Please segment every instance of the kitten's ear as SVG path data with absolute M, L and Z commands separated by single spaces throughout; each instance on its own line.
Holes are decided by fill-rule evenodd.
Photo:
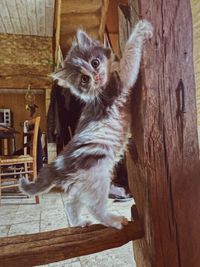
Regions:
M 85 48 L 83 47 L 87 47 L 90 46 L 93 41 L 92 40 L 87 34 L 87 33 L 79 29 L 77 32 L 76 37 L 77 43 L 79 46 Z
M 111 56 L 111 49 L 109 48 L 104 48 L 104 52 L 107 58 L 109 59 Z
M 61 68 L 55 71 L 55 72 L 51 74 L 51 78 L 52 76 L 53 80 L 57 80 L 59 86 L 67 88 L 65 87 L 68 87 L 68 84 L 66 80 L 66 72 L 64 68 Z

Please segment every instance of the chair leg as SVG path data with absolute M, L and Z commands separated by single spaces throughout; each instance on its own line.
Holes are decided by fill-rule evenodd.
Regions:
M 1 203 L 2 189 L 2 177 L 1 179 L 2 175 L 2 168 L 0 165 L 0 205 L 1 207 Z
M 28 172 L 27 174 L 28 170 L 28 164 L 26 163 L 24 163 L 24 169 L 26 173 L 25 176 L 27 180 L 28 178 Z
M 1 196 L 2 192 L 1 179 L 1 173 L 0 174 L 0 207 L 1 205 Z M 0 171 L 1 172 L 1 170 Z
M 39 196 L 35 196 L 36 205 L 37 204 L 41 203 L 40 202 Z

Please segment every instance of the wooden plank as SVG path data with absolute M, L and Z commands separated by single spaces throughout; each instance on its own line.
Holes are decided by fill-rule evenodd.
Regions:
M 17 9 L 16 12 L 18 12 L 19 16 L 20 23 L 22 32 L 22 34 L 26 35 L 30 35 L 29 25 L 28 20 L 26 7 L 27 3 L 26 0 L 15 0 L 16 2 Z
M 36 5 L 36 9 L 37 23 L 37 32 L 39 36 L 45 36 L 45 1 L 43 0 L 35 0 Z
M 61 19 L 61 5 L 62 1 L 60 0 L 55 0 L 54 15 L 53 35 L 53 60 L 55 65 L 58 66 L 60 64 L 59 59 L 59 55 L 58 57 L 60 46 L 60 37 Z
M 144 235 L 140 223 L 138 222 L 131 222 L 121 230 L 117 230 L 113 228 L 107 228 L 101 225 L 94 225 L 84 228 L 79 228 L 81 227 L 63 229 L 47 232 L 2 238 L 0 240 L 0 259 L 2 266 L 10 267 L 13 266 L 18 267 L 23 265 L 27 267 L 32 266 L 39 265 L 71 258 L 98 252 L 104 250 L 121 246 L 132 240 L 140 238 Z
M 50 77 L 41 76 L 37 75 L 32 76 L 30 75 L 25 76 L 21 74 L 22 75 L 12 76 L 2 76 L 0 73 L 0 88 L 17 88 L 15 87 L 22 88 L 27 88 L 27 85 L 30 84 L 32 88 L 38 88 L 43 89 L 51 87 L 52 83 L 52 81 Z
M 197 0 L 193 0 L 191 1 L 193 17 L 193 22 L 194 40 L 194 62 L 195 72 L 196 88 L 197 106 L 197 112 L 198 126 L 200 126 L 200 48 L 199 50 L 200 44 L 200 18 L 199 13 L 200 15 L 200 2 Z M 199 140 L 199 146 L 200 144 L 200 138 Z
M 78 13 L 94 13 L 100 10 L 102 5 L 102 0 L 85 0 L 83 5 L 83 3 L 82 0 L 63 0 L 62 3 L 62 7 L 61 14 Z
M 118 5 L 121 4 L 127 5 L 128 4 L 128 0 L 114 0 L 116 1 L 110 0 L 109 3 L 108 9 L 108 13 L 106 23 L 107 28 L 109 33 L 118 33 Z
M 114 50 L 115 55 L 117 55 L 120 59 L 121 52 L 120 54 L 119 45 L 119 37 L 118 33 L 109 33 L 109 38 L 112 45 L 112 49 Z
M 37 55 L 33 57 L 36 59 L 35 65 L 31 66 L 31 64 L 28 64 L 32 61 L 30 59 L 30 61 L 26 63 L 25 60 L 29 60 L 30 56 L 26 57 L 21 63 L 20 65 L 20 62 L 16 62 L 10 63 L 8 60 L 8 62 L 5 66 L 1 74 L 0 75 L 5 76 L 11 76 L 15 75 L 18 76 L 23 74 L 26 75 L 34 76 L 38 75 L 38 77 L 41 76 L 45 76 L 50 75 L 52 69 L 51 66 L 48 65 L 48 62 L 45 64 L 36 65 L 40 59 L 41 61 L 42 59 L 43 58 L 37 57 Z M 3 67 L 3 65 L 4 64 L 0 63 L 0 67 Z M 11 69 L 16 67 L 16 66 L 18 67 L 14 70 Z M 22 54 L 23 56 L 23 53 Z
M 118 9 L 119 27 L 119 45 L 121 53 L 123 53 L 125 45 L 125 43 L 128 39 L 128 37 L 130 33 L 130 7 L 127 5 L 119 5 Z
M 147 267 L 159 267 L 163 266 L 178 267 L 198 267 L 200 260 L 200 241 L 199 237 L 200 229 L 200 173 L 196 118 L 196 101 L 193 62 L 192 20 L 190 2 L 189 0 L 171 0 L 167 1 L 140 0 L 139 4 L 141 16 L 150 20 L 154 27 L 154 38 L 146 44 L 143 54 L 143 60 L 141 68 L 141 74 L 132 96 L 131 103 L 132 124 L 131 129 L 135 145 L 132 145 L 128 159 L 128 172 L 130 188 L 136 201 L 139 215 L 145 228 L 145 237 L 134 242 L 134 250 L 137 266 Z M 182 112 L 184 104 L 186 113 Z
M 69 33 L 74 33 L 79 28 L 81 28 L 85 30 L 92 28 L 99 27 L 100 23 L 100 14 L 90 13 L 92 14 L 69 14 L 61 15 L 61 34 L 66 33 L 66 35 Z M 91 22 L 92 20 L 92 24 Z
M 101 14 L 101 20 L 99 28 L 99 37 L 102 42 L 103 42 L 105 29 L 106 22 L 108 9 L 109 1 L 110 0 L 104 0 L 102 1 Z
M 50 85 L 51 81 L 50 75 L 52 71 L 52 38 L 33 36 L 9 35 L 1 34 L 0 36 L 1 40 L 0 45 L 0 49 L 5 52 L 0 54 L 0 88 L 27 88 L 28 84 L 31 83 L 32 87 L 42 89 Z
M 21 34 L 22 32 L 21 26 L 20 23 L 19 16 L 17 10 L 17 8 L 15 0 L 12 1 L 6 0 L 6 2 L 9 14 L 10 14 L 10 18 L 12 25 L 14 29 L 14 33 L 16 33 Z
M 36 11 L 36 7 L 35 0 L 27 0 L 27 6 L 26 4 L 27 12 L 28 22 L 29 26 L 29 30 L 31 35 L 37 35 L 37 22 Z
M 46 0 L 45 11 L 45 35 L 49 37 L 53 36 L 53 30 L 54 14 L 54 5 L 55 1 L 53 0 Z
M 76 33 L 74 32 L 75 33 L 70 33 L 70 35 L 66 33 L 63 33 L 63 31 L 60 37 L 60 43 L 63 55 L 65 57 L 67 52 L 71 46 L 72 42 L 74 39 Z M 96 39 L 100 38 L 99 37 L 98 32 L 99 27 L 95 28 L 87 29 L 87 33 L 92 37 Z
M 10 89 L 7 89 L 3 88 L 5 89 L 0 89 L 0 95 L 5 94 L 10 94 L 8 95 L 17 94 L 26 94 L 27 92 L 27 88 L 25 89 L 15 89 L 17 88 L 13 89 L 14 88 Z M 31 92 L 34 94 L 39 94 L 44 95 L 45 93 L 46 92 L 42 89 L 31 89 Z
M 6 31 L 3 21 L 1 17 L 1 12 L 0 15 L 0 33 L 6 33 Z
M 5 25 L 6 33 L 14 33 L 14 29 L 11 22 L 9 12 L 7 7 L 6 2 L 5 0 L 1 0 L 0 3 L 0 11 L 1 17 L 3 21 L 4 27 Z

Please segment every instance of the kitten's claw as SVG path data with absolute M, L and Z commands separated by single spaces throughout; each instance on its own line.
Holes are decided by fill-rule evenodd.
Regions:
M 122 225 L 125 225 L 123 226 L 128 225 L 129 222 L 127 218 L 125 217 L 123 217 Z
M 146 20 L 140 20 L 136 25 L 134 31 L 138 36 L 142 36 L 144 39 L 145 40 L 152 38 L 153 34 L 153 27 L 151 23 Z
M 123 226 L 128 225 L 128 219 L 123 216 L 119 216 L 114 215 L 110 216 L 110 218 L 105 221 L 107 222 L 103 222 L 104 224 L 104 225 L 108 226 L 113 227 L 120 230 L 121 228 L 122 230 Z
M 83 219 L 79 221 L 75 226 L 83 227 L 87 227 L 93 224 L 92 221 L 85 219 Z

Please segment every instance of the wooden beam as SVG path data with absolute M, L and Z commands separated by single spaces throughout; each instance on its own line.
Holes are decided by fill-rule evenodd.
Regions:
M 1 76 L 1 73 L 0 76 L 0 91 L 1 93 L 1 88 L 11 88 L 9 89 L 15 88 L 19 88 L 24 89 L 22 88 L 27 88 L 28 84 L 32 85 L 31 86 L 31 88 L 37 88 L 41 89 L 50 88 L 52 84 L 51 78 L 46 76 L 46 77 L 42 75 L 43 76 L 37 75 L 31 75 L 25 76 L 21 75 L 11 76 Z
M 143 59 L 140 76 L 137 84 L 134 89 L 131 101 L 131 110 L 132 118 L 131 133 L 134 138 L 128 158 L 128 172 L 130 188 L 135 199 L 139 215 L 143 222 L 145 234 L 144 238 L 134 242 L 134 253 L 137 266 L 148 267 L 189 267 L 187 266 L 198 267 L 200 262 L 200 169 L 197 133 L 195 88 L 193 62 L 193 45 L 191 8 L 189 0 L 171 0 L 167 1 L 161 0 L 139 0 L 139 15 L 151 21 L 154 27 L 154 37 L 146 45 L 143 52 Z
M 0 88 L 26 88 L 30 82 L 32 88 L 43 88 L 51 86 L 51 80 L 50 75 L 52 71 L 53 66 L 52 55 L 52 38 L 34 36 L 16 35 L 12 35 L 0 34 L 1 41 L 0 44 L 0 50 L 4 52 L 0 54 Z
M 84 5 L 82 1 L 83 0 L 63 0 L 62 3 L 62 14 L 77 13 L 94 13 L 101 9 L 102 4 L 102 0 L 84 0 Z
M 109 1 L 108 12 L 106 21 L 106 25 L 109 33 L 118 33 L 118 21 L 119 23 L 118 16 L 118 8 L 119 4 L 123 4 L 126 5 L 128 4 L 128 0 L 111 0 Z
M 67 14 L 61 15 L 62 26 L 61 29 L 61 34 L 65 33 L 67 37 L 68 35 L 68 34 L 76 32 L 78 28 L 82 28 L 83 30 L 87 30 L 92 28 L 99 27 L 100 21 L 100 14 L 92 13 L 90 14 Z M 92 20 L 92 24 L 91 22 Z
M 54 63 L 57 63 L 58 59 L 58 53 L 60 45 L 60 39 L 61 21 L 61 8 L 62 4 L 61 0 L 55 0 L 54 16 L 54 20 L 53 41 L 53 54 L 54 60 L 53 58 Z
M 63 229 L 47 232 L 2 238 L 0 240 L 0 260 L 1 266 L 11 267 L 15 266 L 16 267 L 26 266 L 26 267 L 50 263 L 84 255 L 99 252 L 104 250 L 121 246 L 132 240 L 133 240 L 143 237 L 143 231 L 139 221 L 131 222 L 121 230 L 117 230 L 113 228 L 108 228 L 101 225 L 93 225 L 86 228 L 79 228 L 81 227 Z
M 118 8 L 119 27 L 119 46 L 121 53 L 123 53 L 126 41 L 128 40 L 128 37 L 130 33 L 130 7 L 127 5 L 119 5 Z
M 102 2 L 103 4 L 101 8 L 101 20 L 99 28 L 99 37 L 102 42 L 104 38 L 104 34 L 106 22 L 108 9 L 109 4 L 109 0 L 103 0 Z
M 68 34 L 63 32 L 62 30 L 60 41 L 60 43 L 62 50 L 63 56 L 65 57 L 69 49 L 70 48 L 75 36 L 76 32 Z M 93 28 L 87 29 L 87 33 L 92 37 L 96 39 L 99 39 L 98 32 L 99 27 L 95 27 L 97 28 Z
M 16 89 L 10 88 L 12 89 L 0 89 L 0 95 L 3 94 L 10 94 L 8 95 L 15 94 L 24 94 L 24 96 L 27 92 L 27 88 L 25 89 Z M 41 89 L 31 89 L 31 92 L 34 94 L 43 95 L 45 94 L 45 90 Z
M 194 63 L 195 73 L 196 87 L 197 105 L 197 113 L 199 132 L 199 146 L 200 144 L 200 48 L 199 50 L 200 44 L 200 15 L 199 17 L 200 11 L 200 1 L 196 0 L 192 0 L 191 3 L 192 7 L 193 19 L 193 29 L 194 35 L 193 33 L 194 39 L 193 37 L 194 43 Z

